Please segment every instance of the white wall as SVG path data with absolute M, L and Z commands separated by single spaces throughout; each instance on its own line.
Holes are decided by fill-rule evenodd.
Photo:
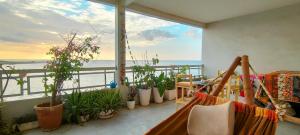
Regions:
M 249 55 L 250 62 L 258 72 L 264 73 L 279 70 L 300 70 L 300 4 L 290 6 L 260 13 L 226 20 L 210 24 L 209 24 L 207 29 L 204 29 L 203 44 L 203 51 L 202 56 L 205 67 L 205 72 L 209 77 L 216 76 L 218 70 L 224 70 L 228 68 L 236 56 L 240 56 L 244 54 Z
M 31 114 L 35 113 L 34 108 L 34 106 L 39 104 L 41 103 L 48 102 L 49 100 L 49 96 L 48 98 L 44 97 L 40 98 L 38 98 L 22 100 L 12 101 L 5 102 L 3 105 L 2 113 L 3 119 L 7 121 L 8 123 L 12 122 L 13 119 L 16 118 L 23 116 L 27 114 Z

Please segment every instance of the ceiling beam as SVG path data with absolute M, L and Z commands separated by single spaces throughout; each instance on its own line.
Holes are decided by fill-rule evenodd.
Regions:
M 125 0 L 125 6 L 128 6 L 134 2 L 136 0 Z
M 129 2 L 129 4 L 126 8 L 131 11 L 134 12 L 154 17 L 165 20 L 176 22 L 184 24 L 193 26 L 202 28 L 206 28 L 206 23 L 189 18 L 183 17 L 170 13 L 164 12 L 160 10 L 148 7 L 138 4 L 134 3 L 134 0 L 125 0 Z M 91 1 L 104 4 L 115 5 L 116 1 L 115 3 L 116 0 L 89 0 Z
M 117 0 L 89 0 L 87 1 L 92 1 L 92 2 L 104 4 L 113 5 L 113 6 L 117 3 L 115 1 Z
M 126 8 L 129 9 L 131 11 L 142 14 L 158 18 L 170 21 L 172 21 L 188 25 L 191 25 L 197 27 L 205 28 L 206 26 L 207 25 L 203 22 L 202 22 L 195 20 L 183 17 L 169 13 L 165 12 L 152 8 L 141 5 L 139 4 L 133 3 Z

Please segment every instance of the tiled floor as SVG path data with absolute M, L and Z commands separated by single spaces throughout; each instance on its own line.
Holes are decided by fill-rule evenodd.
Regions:
M 173 101 L 169 101 L 162 104 L 152 104 L 146 107 L 138 107 L 133 110 L 129 110 L 125 109 L 120 111 L 116 116 L 110 119 L 104 120 L 96 120 L 85 123 L 83 126 L 75 125 L 63 125 L 60 129 L 50 132 L 43 132 L 39 129 L 35 129 L 24 134 L 27 135 L 141 135 L 145 133 L 149 128 L 151 128 L 157 124 L 162 120 L 166 118 L 176 111 L 176 106 Z M 289 123 L 281 122 L 279 125 L 277 132 L 278 135 L 300 135 L 300 125 L 297 125 Z
M 176 111 L 176 105 L 173 103 L 176 101 L 169 101 L 161 104 L 151 104 L 146 107 L 140 107 L 140 106 L 133 110 L 129 110 L 125 109 L 120 111 L 117 115 L 110 119 L 104 120 L 98 120 L 90 121 L 84 124 L 84 126 L 76 125 L 63 125 L 60 129 L 50 132 L 42 132 L 41 130 L 37 129 L 25 133 L 25 135 L 119 135 L 140 135 L 146 132 L 149 128 L 153 127 L 162 120 L 166 118 L 170 115 Z

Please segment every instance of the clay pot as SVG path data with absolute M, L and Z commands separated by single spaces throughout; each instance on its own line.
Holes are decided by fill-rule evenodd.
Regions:
M 45 103 L 37 105 L 34 108 L 36 112 L 38 121 L 40 128 L 41 128 L 45 131 L 51 131 L 56 129 L 60 127 L 62 121 L 63 109 L 63 103 L 59 104 L 50 107 L 50 104 L 48 103 Z

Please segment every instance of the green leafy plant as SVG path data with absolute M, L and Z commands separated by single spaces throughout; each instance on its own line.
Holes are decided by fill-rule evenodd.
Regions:
M 184 66 L 180 68 L 179 74 L 187 74 L 187 72 L 189 68 L 189 66 L 188 65 L 184 65 Z
M 128 94 L 127 100 L 130 101 L 134 101 L 137 94 L 137 90 L 135 86 L 130 86 L 130 84 L 128 79 L 126 76 L 125 80 L 125 84 L 128 88 L 129 89 Z
M 10 80 L 13 79 L 17 82 L 17 86 L 18 85 L 21 87 L 24 83 L 23 79 L 26 75 L 26 73 L 19 73 L 19 78 L 11 76 L 16 73 L 15 67 L 10 65 L 4 67 L 1 65 L 0 64 L 0 69 L 2 73 L 6 76 L 6 79 L 2 79 L 5 80 L 4 85 L 1 90 L 0 93 L 0 135 L 5 135 L 18 134 L 13 132 L 12 131 L 11 127 L 9 127 L 7 123 L 2 119 L 2 112 L 4 99 L 4 95 L 6 91 Z
M 25 123 L 37 121 L 37 118 L 36 114 L 26 114 L 22 116 L 14 119 L 14 123 L 19 124 L 21 124 Z
M 157 65 L 159 62 L 158 56 L 156 54 L 156 58 L 152 58 L 152 63 L 148 62 L 148 60 L 145 60 L 146 62 L 147 63 L 142 66 L 138 65 L 133 66 L 133 71 L 135 74 L 135 78 L 134 84 L 135 84 L 137 88 L 143 89 L 147 89 L 152 88 L 154 87 L 155 83 L 153 79 L 154 75 L 155 77 L 155 73 L 156 69 L 153 66 Z
M 66 94 L 65 97 L 65 102 L 64 106 L 65 108 L 64 114 L 65 112 L 65 117 L 67 121 L 67 122 L 80 123 L 80 116 L 84 115 L 86 113 L 84 113 L 87 108 L 84 105 L 84 101 L 82 97 L 83 97 L 81 91 L 78 89 L 74 89 L 71 94 Z
M 159 76 L 155 76 L 153 79 L 155 83 L 155 88 L 156 86 L 159 92 L 161 98 L 162 97 L 166 89 L 166 87 L 165 74 L 162 72 Z
M 75 90 L 70 94 L 66 94 L 65 97 L 65 119 L 69 122 L 76 123 L 80 123 L 81 121 L 81 116 L 87 116 L 91 119 L 97 119 L 99 115 L 99 113 L 104 112 L 115 111 L 119 109 L 122 105 L 122 98 L 119 92 L 119 90 L 115 89 L 95 89 L 95 90 L 84 92 L 78 91 L 80 90 Z
M 6 77 L 5 81 L 4 86 L 0 92 L 1 103 L 2 101 L 3 103 L 4 94 L 7 89 L 9 82 L 12 79 L 14 79 L 20 87 L 25 83 L 23 79 L 26 75 L 26 73 L 19 73 L 19 78 L 21 79 L 19 79 L 16 77 L 11 76 L 16 73 L 16 71 L 15 67 L 11 65 L 6 65 L 8 66 L 4 67 L 1 65 L 0 66 L 0 70 L 2 70 L 2 71 Z
M 97 107 L 97 103 L 96 102 L 99 97 L 99 92 L 98 90 L 94 90 L 92 91 L 84 92 L 82 95 L 83 105 L 84 110 L 82 111 L 82 115 L 89 115 L 89 117 L 93 119 L 98 117 L 98 113 L 99 113 L 101 109 Z
M 155 72 L 155 68 L 147 64 L 143 66 L 135 66 L 133 67 L 133 71 L 135 74 L 135 82 L 134 82 L 138 89 L 139 88 L 144 89 L 153 88 L 154 84 L 154 82 L 153 77 Z
M 96 101 L 97 105 L 97 106 L 100 110 L 100 112 L 104 112 L 106 113 L 110 111 L 115 111 L 119 109 L 122 105 L 122 98 L 118 90 L 100 90 L 98 94 L 99 94 L 98 100 Z
M 172 70 L 169 71 L 169 75 L 165 77 L 166 89 L 167 90 L 173 90 L 175 87 L 175 78 L 176 76 L 174 71 L 174 67 L 170 69 Z
M 170 77 L 167 77 L 165 78 L 166 90 L 173 90 L 175 87 L 175 80 L 174 79 Z
M 60 103 L 60 98 L 59 94 L 62 89 L 64 81 L 73 79 L 73 74 L 78 72 L 83 65 L 84 62 L 88 62 L 89 60 L 93 59 L 94 55 L 100 53 L 99 50 L 100 48 L 95 44 L 94 40 L 96 37 L 79 38 L 76 33 L 72 33 L 64 40 L 67 42 L 67 46 L 63 47 L 55 47 L 51 48 L 49 52 L 47 54 L 51 56 L 51 60 L 48 61 L 44 68 L 48 70 L 50 72 L 49 76 L 53 79 L 53 83 L 49 85 L 45 83 L 45 91 L 48 92 L 52 92 L 51 103 L 50 101 L 50 106 Z M 44 81 L 47 81 L 47 78 L 44 78 Z

